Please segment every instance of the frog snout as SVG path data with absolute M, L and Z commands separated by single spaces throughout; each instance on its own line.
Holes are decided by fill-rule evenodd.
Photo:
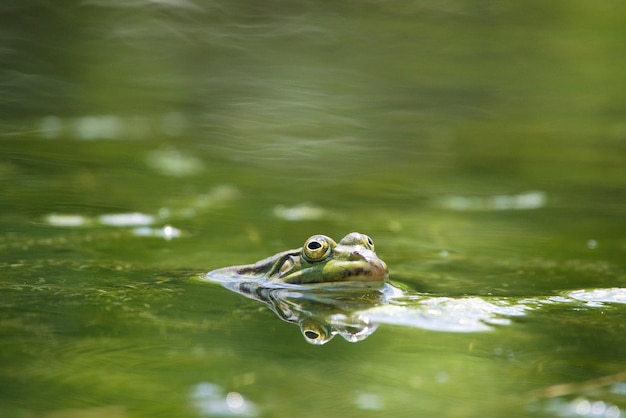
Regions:
M 347 257 L 349 261 L 362 261 L 366 262 L 369 267 L 367 270 L 369 270 L 371 275 L 379 278 L 384 279 L 388 276 L 388 268 L 385 262 L 378 258 L 374 252 L 367 252 L 360 250 L 362 251 L 354 251 L 349 253 Z
M 353 261 L 363 260 L 367 260 L 366 256 L 357 251 L 352 251 L 348 256 L 348 260 Z

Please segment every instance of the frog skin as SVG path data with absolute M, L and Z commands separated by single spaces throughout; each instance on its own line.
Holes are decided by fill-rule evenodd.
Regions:
M 388 278 L 388 267 L 377 255 L 374 250 L 374 243 L 369 236 L 356 232 L 351 232 L 337 243 L 331 238 L 324 235 L 314 235 L 307 239 L 302 248 L 282 252 L 253 264 L 221 268 L 208 273 L 205 277 L 210 280 L 223 281 L 251 278 L 270 284 L 289 284 L 302 285 L 317 284 L 356 283 L 383 284 Z

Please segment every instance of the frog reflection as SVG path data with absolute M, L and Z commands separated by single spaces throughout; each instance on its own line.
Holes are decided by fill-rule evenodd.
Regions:
M 311 288 L 301 289 L 294 287 L 283 288 L 267 287 L 251 282 L 237 282 L 223 283 L 226 287 L 245 296 L 265 303 L 277 316 L 285 321 L 298 325 L 306 341 L 312 344 L 320 345 L 329 341 L 338 334 L 348 341 L 355 342 L 365 339 L 377 329 L 378 324 L 372 322 L 368 316 L 359 313 L 371 307 L 384 303 L 384 293 L 379 289 L 374 289 L 344 286 L 330 289 L 318 288 Z

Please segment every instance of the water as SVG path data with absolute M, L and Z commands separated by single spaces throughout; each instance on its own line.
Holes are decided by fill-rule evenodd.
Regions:
M 626 369 L 625 304 L 604 299 L 603 289 L 626 289 L 626 170 L 623 35 L 626 13 L 621 3 L 608 1 L 507 4 L 448 2 L 431 5 L 414 2 L 205 2 L 175 1 L 84 1 L 62 6 L 39 1 L 0 6 L 0 417 L 271 416 L 421 416 L 626 417 Z M 308 345 L 297 328 L 281 320 L 263 304 L 195 278 L 214 268 L 252 262 L 301 244 L 310 235 L 322 233 L 337 239 L 354 230 L 371 235 L 394 283 L 422 296 L 533 306 L 486 331 L 462 333 L 384 322 L 368 338 L 353 344 L 337 337 L 323 346 Z

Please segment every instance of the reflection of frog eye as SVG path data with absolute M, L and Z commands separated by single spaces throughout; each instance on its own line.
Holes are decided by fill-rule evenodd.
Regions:
M 304 334 L 308 339 L 317 340 L 320 336 L 320 334 L 315 330 L 306 330 L 305 329 Z
M 329 256 L 332 250 L 330 243 L 332 240 L 325 236 L 321 235 L 317 235 L 309 238 L 305 243 L 303 249 L 303 255 L 306 260 L 313 262 L 322 260 Z
M 323 344 L 329 341 L 333 336 L 324 324 L 318 322 L 311 319 L 309 319 L 302 322 L 300 326 L 302 333 L 307 341 L 312 344 L 319 345 Z

